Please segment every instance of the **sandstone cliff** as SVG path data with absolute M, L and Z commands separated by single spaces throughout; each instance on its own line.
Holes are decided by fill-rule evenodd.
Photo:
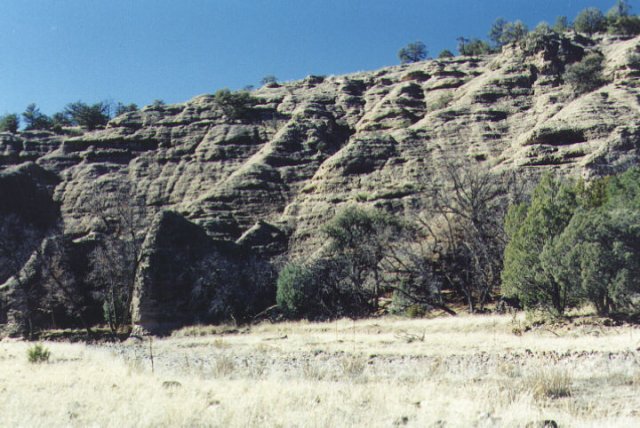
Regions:
M 496 171 L 515 170 L 526 177 L 547 170 L 587 177 L 615 172 L 637 163 L 640 140 L 640 72 L 628 58 L 640 50 L 640 39 L 605 38 L 594 41 L 577 37 L 553 36 L 531 46 L 506 46 L 501 53 L 477 58 L 462 57 L 429 61 L 340 76 L 311 76 L 301 81 L 269 85 L 251 93 L 257 104 L 240 118 L 229 114 L 212 95 L 202 95 L 182 104 L 148 107 L 113 119 L 104 130 L 63 138 L 44 133 L 0 134 L 0 169 L 29 160 L 58 178 L 50 197 L 59 204 L 66 232 L 75 237 L 87 236 L 93 231 L 86 200 L 101 192 L 107 193 L 122 187 L 133 189 L 132 200 L 149 219 L 168 209 L 201 228 L 211 240 L 235 242 L 249 251 L 267 256 L 312 249 L 317 228 L 345 203 L 365 203 L 396 212 L 411 211 L 421 204 L 426 178 L 447 160 L 465 160 Z M 609 83 L 594 91 L 577 97 L 561 77 L 566 65 L 578 61 L 587 51 L 599 51 L 605 56 L 605 75 Z

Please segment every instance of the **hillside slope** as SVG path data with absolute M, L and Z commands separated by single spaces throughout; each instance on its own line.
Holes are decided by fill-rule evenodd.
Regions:
M 500 54 L 475 58 L 463 57 L 429 61 L 340 76 L 310 76 L 304 80 L 259 88 L 251 94 L 257 102 L 250 112 L 235 118 L 210 95 L 202 95 L 182 104 L 152 106 L 113 119 L 105 129 L 66 139 L 44 133 L 0 134 L 0 191 L 7 172 L 21 162 L 30 161 L 60 178 L 50 196 L 59 206 L 66 233 L 77 238 L 90 236 L 94 229 L 88 199 L 124 188 L 132 190 L 131 201 L 149 220 L 163 210 L 172 210 L 201 228 L 213 240 L 231 241 L 263 255 L 305 251 L 314 247 L 314 231 L 346 203 L 364 203 L 395 212 L 408 212 L 420 206 L 429 177 L 446 162 L 470 162 L 495 171 L 516 170 L 523 176 L 535 176 L 546 170 L 588 177 L 616 172 L 638 163 L 640 138 L 640 72 L 629 60 L 631 54 L 640 52 L 640 39 L 603 38 L 596 40 L 555 35 L 525 46 L 507 45 Z M 578 61 L 589 51 L 600 51 L 605 57 L 605 76 L 609 83 L 594 91 L 577 97 L 561 77 L 566 65 Z

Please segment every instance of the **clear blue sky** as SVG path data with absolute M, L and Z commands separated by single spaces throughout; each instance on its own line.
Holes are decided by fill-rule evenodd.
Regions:
M 433 56 L 446 47 L 454 51 L 458 35 L 485 38 L 491 23 L 499 16 L 510 20 L 521 19 L 531 27 L 543 19 L 553 23 L 557 15 L 566 15 L 571 19 L 584 7 L 595 6 L 607 11 L 615 0 L 0 0 L 0 114 L 23 111 L 28 103 L 36 102 L 44 113 L 51 114 L 73 101 L 97 102 L 104 99 L 146 105 L 159 98 L 171 104 L 225 87 L 236 89 L 259 82 L 262 77 L 272 74 L 283 80 L 299 79 L 311 74 L 339 74 L 397 64 L 397 50 L 411 41 L 424 40 Z M 633 12 L 640 13 L 640 0 L 632 0 Z

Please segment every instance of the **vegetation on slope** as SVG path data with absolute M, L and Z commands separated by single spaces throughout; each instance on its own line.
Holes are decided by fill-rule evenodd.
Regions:
M 171 281 L 190 283 L 189 296 L 181 296 L 180 310 L 195 314 L 188 322 L 247 321 L 276 312 L 291 318 L 329 319 L 342 316 L 359 317 L 385 312 L 421 314 L 436 309 L 453 314 L 464 304 L 469 312 L 483 312 L 503 294 L 529 309 L 542 308 L 560 316 L 568 309 L 590 302 L 601 315 L 621 314 L 634 315 L 638 310 L 636 227 L 639 207 L 620 202 L 616 192 L 631 194 L 636 173 L 589 183 L 564 183 L 547 176 L 532 194 L 511 176 L 485 173 L 467 164 L 450 165 L 442 175 L 409 185 L 428 202 L 404 211 L 381 204 L 374 209 L 368 194 L 357 195 L 354 205 L 342 210 L 317 233 L 326 244 L 318 252 L 289 260 L 269 259 L 268 268 L 243 269 L 243 275 L 236 275 L 240 265 L 222 259 L 200 260 L 171 277 Z M 93 235 L 85 241 L 66 233 L 62 222 L 39 229 L 23 219 L 2 216 L 0 254 L 4 259 L 2 272 L 22 294 L 19 300 L 27 337 L 43 325 L 92 327 L 105 322 L 114 335 L 133 324 L 131 309 L 148 219 L 136 210 L 131 189 L 107 189 L 117 200 L 100 207 L 98 191 L 78 201 L 91 220 Z M 559 65 L 551 71 L 554 86 L 564 81 L 573 95 L 586 94 L 605 84 L 603 57 L 595 48 L 583 48 L 570 60 L 563 57 L 562 44 L 570 39 L 558 33 L 577 32 L 590 35 L 606 32 L 627 36 L 633 33 L 638 18 L 630 13 L 628 3 L 621 1 L 606 15 L 590 9 L 580 14 L 573 25 L 561 17 L 553 27 L 542 23 L 530 32 L 522 22 L 498 20 L 490 30 L 490 41 L 460 39 L 460 55 L 482 55 L 510 45 L 529 55 L 558 44 L 559 51 L 550 51 Z M 102 102 L 91 106 L 78 101 L 50 119 L 31 103 L 22 115 L 23 129 L 34 130 L 80 126 L 88 130 L 104 127 L 113 109 Z M 230 125 L 243 124 L 267 111 L 249 91 L 220 90 L 211 97 L 213 117 Z M 298 162 L 294 155 L 299 138 L 313 134 L 311 128 L 288 130 L 290 141 L 264 159 L 287 166 Z M 551 145 L 586 141 L 584 131 L 537 129 L 530 140 Z M 256 165 L 254 186 L 279 185 L 272 165 Z M 403 51 L 403 63 L 426 58 L 426 46 L 414 42 Z M 423 88 L 412 82 L 402 103 L 422 106 Z M 118 135 L 109 152 L 96 150 L 86 157 L 119 155 L 129 150 Z M 7 114 L 0 121 L 0 129 L 16 133 L 21 117 Z M 445 109 L 454 99 L 450 90 L 428 106 L 435 110 Z M 377 167 L 367 159 L 353 164 L 349 174 L 359 174 Z M 406 76 L 411 80 L 429 80 L 431 76 L 414 69 Z M 268 88 L 278 89 L 277 79 L 269 75 L 263 81 Z M 119 105 L 115 114 L 135 111 L 137 107 Z M 588 201 L 586 195 L 600 189 L 602 198 Z M 277 133 L 279 122 L 274 112 L 270 132 Z M 258 297 L 250 283 L 266 284 Z M 531 88 L 536 77 L 517 78 Z M 7 323 L 9 314 L 0 310 L 0 322 Z M 325 134 L 313 135 L 321 148 Z M 274 270 L 281 271 L 276 285 L 271 275 Z M 493 104 L 492 94 L 487 94 L 485 105 Z M 63 148 L 72 152 L 77 140 Z M 442 58 L 451 58 L 453 53 L 443 51 Z M 165 108 L 158 102 L 149 110 Z M 504 112 L 491 110 L 499 119 Z M 479 153 L 478 164 L 487 158 Z M 387 152 L 379 156 L 384 163 Z

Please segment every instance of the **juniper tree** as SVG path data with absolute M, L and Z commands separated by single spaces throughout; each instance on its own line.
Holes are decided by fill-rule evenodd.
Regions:
M 575 299 L 576 291 L 572 284 L 560 281 L 544 268 L 541 256 L 552 244 L 555 238 L 562 233 L 571 220 L 578 204 L 577 194 L 572 183 L 564 183 L 546 174 L 535 189 L 530 204 L 516 204 L 511 206 L 506 217 L 505 228 L 510 239 L 504 253 L 504 268 L 502 272 L 502 291 L 505 296 L 516 297 L 528 308 L 541 307 L 557 315 L 562 315 Z
M 0 117 L 0 132 L 5 132 L 16 133 L 18 130 L 20 124 L 20 120 L 17 114 L 7 114 Z
M 426 45 L 420 41 L 415 41 L 417 42 L 410 43 L 405 47 L 401 48 L 398 53 L 398 56 L 402 64 L 412 63 L 421 61 L 427 58 L 428 52 Z
M 577 32 L 586 34 L 591 37 L 594 34 L 605 30 L 606 26 L 606 20 L 604 15 L 598 8 L 591 7 L 581 11 L 574 20 L 574 28 Z

